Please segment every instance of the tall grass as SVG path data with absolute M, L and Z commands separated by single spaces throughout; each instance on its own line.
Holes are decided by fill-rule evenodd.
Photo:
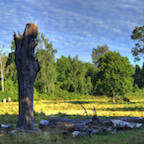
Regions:
M 79 103 L 80 101 L 86 109 L 90 117 L 93 116 L 93 106 L 95 107 L 97 111 L 97 115 L 101 117 L 102 118 L 107 118 L 110 114 L 110 118 L 124 117 L 128 116 L 133 117 L 137 116 L 138 117 L 143 117 L 144 115 L 144 99 L 141 99 L 141 101 L 133 99 L 133 101 L 127 102 L 121 101 L 117 103 L 114 103 L 110 102 L 110 98 L 100 97 L 96 97 L 95 99 L 87 100 L 72 100 L 70 101 L 66 100 L 52 101 L 48 100 L 38 101 L 34 101 L 34 124 L 37 128 L 41 119 L 49 120 L 49 116 L 52 114 L 56 116 L 57 117 L 66 117 L 70 119 L 77 119 L 75 118 L 83 119 L 87 119 L 86 115 L 84 110 Z M 24 135 L 17 137 L 13 136 L 9 136 L 6 134 L 0 134 L 0 144 L 4 144 L 8 143 L 9 144 L 14 143 L 12 144 L 23 143 L 21 144 L 28 143 L 36 143 L 34 144 L 41 143 L 51 143 L 49 144 L 57 143 L 61 144 L 62 143 L 77 144 L 86 143 L 96 143 L 105 144 L 103 143 L 110 144 L 119 144 L 124 143 L 122 144 L 137 143 L 144 143 L 144 139 L 143 134 L 144 128 L 142 127 L 141 129 L 137 129 L 125 131 L 124 132 L 122 131 L 115 135 L 110 134 L 94 135 L 93 135 L 89 137 L 80 138 L 76 138 L 74 139 L 71 134 L 69 136 L 65 136 L 60 134 L 56 134 L 50 135 L 51 131 L 55 131 L 49 129 L 44 132 L 44 130 L 41 134 L 35 135 Z M 0 123 L 17 126 L 16 125 L 18 118 L 18 102 L 4 103 L 0 102 Z

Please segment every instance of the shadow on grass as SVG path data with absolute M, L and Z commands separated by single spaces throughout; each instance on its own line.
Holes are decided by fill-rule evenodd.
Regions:
M 100 110 L 113 111 L 137 111 L 141 112 L 144 111 L 144 107 L 137 107 L 131 108 L 133 107 L 125 107 L 123 108 L 109 108 L 105 109 L 105 108 L 98 109 L 96 110 Z M 93 109 L 88 109 L 91 110 Z
M 111 104 L 115 104 L 113 105 L 120 104 L 144 104 L 143 100 L 142 102 L 119 102 L 115 103 L 107 101 L 105 103 L 104 101 L 100 102 L 95 100 L 92 101 L 91 99 L 90 101 L 86 100 L 87 101 L 84 100 L 80 101 L 82 100 L 72 101 L 67 101 L 63 100 L 65 101 L 50 101 L 36 102 L 37 103 L 51 103 L 55 104 L 62 103 L 66 103 L 77 104 L 81 104 L 79 103 L 84 104 L 94 104 L 92 103 L 101 104 L 108 104 L 106 103 Z
M 0 123 L 7 125 L 10 125 L 8 126 L 12 125 L 16 126 L 18 119 L 18 115 L 11 114 L 13 115 L 7 114 L 3 114 L 5 115 L 0 115 Z M 55 117 L 63 118 L 74 119 L 82 119 L 80 120 L 88 119 L 88 117 L 86 116 L 75 114 L 77 115 L 71 115 L 63 113 L 57 113 L 59 114 L 55 114 Z M 41 119 L 48 120 L 49 122 L 49 119 L 50 115 L 46 115 L 42 112 L 40 113 L 34 112 L 34 122 L 35 126 L 39 126 L 38 125 Z M 111 118 L 120 118 L 123 116 L 112 116 L 114 117 L 110 117 Z M 104 119 L 109 118 L 105 116 L 99 116 L 99 117 Z M 90 115 L 88 116 L 91 118 L 94 116 Z
M 66 136 L 68 135 L 62 135 L 58 134 L 50 135 L 48 134 L 52 131 L 48 130 L 46 132 L 36 135 L 23 135 L 19 137 L 11 136 L 10 136 L 6 134 L 0 135 L 0 144 L 18 144 L 23 143 L 21 144 L 28 143 L 40 144 L 39 143 L 45 144 L 49 143 L 50 144 L 54 144 L 58 143 L 60 144 L 67 143 L 71 144 L 72 143 L 82 144 L 83 143 L 88 143 L 95 144 L 93 143 L 104 144 L 127 144 L 131 143 L 134 144 L 139 143 L 143 144 L 144 143 L 144 139 L 143 134 L 144 128 L 140 128 L 142 129 L 136 129 L 124 131 L 121 131 L 115 135 L 110 133 L 97 134 L 93 134 L 92 136 L 73 138 L 72 135 Z M 16 125 L 18 117 L 17 115 L 12 115 L 6 114 L 4 115 L 0 115 L 0 123 L 4 120 L 6 120 L 9 125 L 10 123 L 9 119 L 13 120 L 14 123 L 15 121 L 15 125 Z M 61 113 L 59 113 L 54 116 L 58 117 L 77 118 L 82 118 L 86 119 L 88 117 L 77 115 L 68 115 Z M 48 120 L 49 116 L 47 116 L 43 113 L 36 113 L 35 111 L 35 118 Z M 103 118 L 108 118 L 106 117 L 100 117 Z M 118 118 L 116 117 L 110 117 L 113 118 Z M 35 122 L 35 124 L 37 123 L 38 125 L 38 122 Z M 3 122 L 3 124 L 7 124 L 5 123 Z M 36 127 L 39 125 L 35 126 Z M 4 119 L 1 119 L 2 118 Z
M 68 103 L 77 104 L 81 104 L 79 103 L 85 104 L 98 103 L 104 103 L 104 102 L 90 101 L 61 101 L 51 102 L 47 101 L 42 103 L 51 103 L 55 104 L 60 103 Z M 39 103 L 39 102 L 38 101 L 38 103 Z

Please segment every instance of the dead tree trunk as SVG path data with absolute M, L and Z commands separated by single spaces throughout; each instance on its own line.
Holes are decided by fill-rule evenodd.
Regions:
M 35 24 L 29 23 L 30 24 L 26 24 L 26 27 L 24 32 L 22 36 L 18 30 L 19 37 L 17 37 L 15 31 L 14 34 L 14 39 L 16 48 L 15 51 L 15 61 L 18 74 L 18 79 L 19 99 L 19 115 L 18 119 L 17 128 L 19 128 L 25 130 L 34 130 L 34 126 L 33 119 L 34 121 L 33 108 L 33 89 L 35 78 L 37 73 L 40 69 L 38 62 L 39 61 L 35 59 L 34 53 L 34 49 L 37 44 L 36 38 L 38 33 L 38 28 Z

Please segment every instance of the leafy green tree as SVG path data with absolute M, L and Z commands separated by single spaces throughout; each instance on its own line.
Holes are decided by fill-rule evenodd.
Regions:
M 144 63 L 143 61 L 143 65 L 141 73 L 142 77 L 141 82 L 141 88 L 144 88 Z
M 8 58 L 6 65 L 6 78 L 7 80 L 11 80 L 15 83 L 17 83 L 17 72 L 15 62 L 15 56 L 14 52 L 10 52 L 12 53 L 9 53 Z
M 109 96 L 113 96 L 113 101 L 115 101 L 115 96 L 117 95 L 121 95 L 123 96 L 124 94 L 133 90 L 133 80 L 132 76 L 134 73 L 133 67 L 130 63 L 127 57 L 124 57 L 119 54 L 121 53 L 111 52 L 111 51 L 102 56 L 101 55 L 99 62 L 98 67 L 100 71 L 99 70 L 98 76 L 97 87 L 97 91 L 101 94 Z
M 66 90 L 67 88 L 67 82 L 68 78 L 67 80 L 69 68 L 71 63 L 71 57 L 70 56 L 67 58 L 62 55 L 60 59 L 57 59 L 56 65 L 57 75 L 57 81 L 60 81 L 61 83 L 60 89 L 61 88 Z
M 55 48 L 54 50 L 51 42 L 49 42 L 49 39 L 45 38 L 44 34 L 39 34 L 38 37 L 38 42 L 39 42 L 37 47 L 36 56 L 39 62 L 40 68 L 41 69 L 38 75 L 39 77 L 37 81 L 35 83 L 35 87 L 40 90 L 41 89 L 42 89 L 46 92 L 45 93 L 49 92 L 50 93 L 54 93 L 54 88 L 56 80 L 57 75 L 56 73 L 56 69 L 54 65 L 55 57 L 55 55 L 54 55 L 57 51 Z
M 141 72 L 142 71 L 139 65 L 136 65 L 135 70 L 135 74 L 133 75 L 134 81 L 134 85 L 138 84 L 137 85 L 140 89 L 141 85 L 141 81 L 142 77 Z
M 10 46 L 11 47 L 11 51 L 14 52 L 15 52 L 15 43 L 13 39 Z
M 97 48 L 93 48 L 91 56 L 92 56 L 92 61 L 94 65 L 98 65 L 99 58 L 109 51 L 109 47 L 106 45 L 101 45 L 103 46 L 98 45 Z
M 14 53 L 15 49 L 15 44 L 14 39 L 11 43 L 10 48 L 11 46 L 11 51 L 13 51 L 9 53 L 8 58 L 6 64 L 6 80 L 11 80 L 15 83 L 19 82 L 17 81 L 18 79 L 17 75 L 17 71 L 15 63 L 15 51 Z
M 96 87 L 97 75 L 99 71 L 98 67 L 93 64 L 89 63 L 85 63 L 87 71 L 86 78 L 89 77 L 91 78 L 91 80 L 93 87 L 91 93 L 92 94 L 96 94 Z
M 140 93 L 140 89 L 138 85 L 136 83 L 133 88 L 133 92 L 136 93 Z
M 86 68 L 85 64 L 78 60 L 78 56 L 77 56 L 71 60 L 71 63 L 68 74 L 68 90 L 71 92 L 79 93 L 83 94 L 87 94 L 91 92 L 92 87 L 91 78 L 89 77 L 86 78 L 87 69 Z
M 144 26 L 140 26 L 142 27 L 135 27 L 135 28 L 132 32 L 131 39 L 135 40 L 138 42 L 136 43 L 134 48 L 132 48 L 132 51 L 131 51 L 134 57 L 135 57 L 135 61 L 140 61 L 141 57 L 144 58 L 143 56 L 144 54 Z
M 3 53 L 4 46 L 4 44 L 2 49 L 1 47 L 0 54 L 0 72 L 1 76 L 0 79 L 1 77 L 1 82 L 2 92 L 4 92 L 4 80 L 5 72 L 5 68 L 7 57 L 6 58 L 4 51 Z
M 144 86 L 144 62 L 143 64 L 143 68 L 139 68 L 141 67 L 138 65 L 135 66 L 135 74 L 133 75 L 134 81 L 134 86 L 137 85 L 141 90 Z

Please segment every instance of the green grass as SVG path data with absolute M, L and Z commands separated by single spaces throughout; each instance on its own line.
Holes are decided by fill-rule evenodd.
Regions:
M 73 138 L 72 136 L 68 136 L 58 135 L 57 134 L 53 135 L 49 135 L 49 131 L 46 132 L 48 133 L 44 133 L 44 132 L 38 135 L 32 135 L 34 136 L 29 135 L 19 136 L 21 137 L 17 138 L 13 136 L 11 137 L 6 135 L 2 136 L 0 136 L 0 143 L 4 143 L 11 144 L 9 143 L 18 144 L 41 144 L 39 143 L 45 144 L 49 143 L 50 144 L 58 143 L 59 144 L 65 144 L 63 143 L 70 144 L 106 144 L 139 144 L 143 144 L 144 140 L 143 136 L 144 132 L 143 134 L 144 129 L 140 129 L 142 130 L 135 130 L 131 131 L 121 132 L 116 135 L 109 134 L 95 135 L 89 136 L 91 137 Z M 4 137 L 5 139 L 1 138 Z
M 143 127 L 139 129 L 135 129 L 124 131 L 122 131 L 115 135 L 107 133 L 103 134 L 96 135 L 94 134 L 91 136 L 86 137 L 82 138 L 73 138 L 72 135 L 66 136 L 56 134 L 52 135 L 49 134 L 51 130 L 47 130 L 47 133 L 44 132 L 38 135 L 24 135 L 17 138 L 14 136 L 9 136 L 6 134 L 0 134 L 0 144 L 12 144 L 10 143 L 17 144 L 34 143 L 36 144 L 41 143 L 46 144 L 44 143 L 49 143 L 51 144 L 56 143 L 60 144 L 64 143 L 75 144 L 80 144 L 84 143 L 85 144 L 90 143 L 107 144 L 129 144 L 144 143 L 144 127 Z M 134 116 L 143 117 L 144 115 L 144 99 L 139 100 L 135 99 L 128 103 L 124 102 L 115 103 L 109 102 L 109 99 L 106 99 L 98 98 L 94 100 L 85 100 L 81 101 L 81 102 L 86 109 L 87 109 L 89 116 L 93 116 L 93 107 L 94 105 L 97 110 L 97 114 L 102 118 L 107 118 L 110 114 L 110 118 L 114 118 L 130 116 L 130 117 Z M 34 104 L 34 111 L 35 109 L 34 116 L 34 123 L 35 127 L 38 127 L 40 119 L 44 119 L 49 120 L 49 116 L 54 113 L 55 117 L 65 117 L 71 119 L 87 119 L 86 115 L 84 110 L 79 103 L 79 101 L 35 101 Z M 13 102 L 11 103 L 0 103 L 0 123 L 17 126 L 16 125 L 18 118 L 18 102 Z

